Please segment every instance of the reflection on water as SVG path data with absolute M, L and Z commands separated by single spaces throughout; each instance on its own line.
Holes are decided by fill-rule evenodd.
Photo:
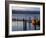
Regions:
M 36 26 L 32 25 L 31 21 L 33 16 L 35 19 L 39 20 L 40 18 L 40 14 L 13 14 L 12 17 L 12 31 L 23 31 L 34 30 L 40 30 L 40 25 L 34 25 Z M 26 21 L 24 21 L 25 19 Z M 29 22 L 30 20 L 30 24 Z M 39 19 L 37 19 L 37 18 L 38 18 Z M 24 19 L 24 20 L 23 21 L 23 19 Z M 28 20 L 29 21 L 27 21 L 27 20 Z M 35 28 L 36 28 L 37 29 L 35 29 Z
M 12 26 L 13 24 L 12 29 L 14 31 L 22 31 L 23 29 L 23 22 L 19 22 L 15 21 L 17 22 L 13 21 Z
M 22 21 L 18 21 L 17 23 L 17 21 L 13 21 L 12 23 L 13 27 L 12 25 L 12 31 L 24 31 L 24 29 L 29 30 L 35 30 L 34 28 L 35 28 L 32 24 L 31 22 L 29 27 L 29 23 L 28 22 L 25 29 Z M 41 29 L 40 28 L 37 24 L 36 26 L 36 30 L 37 30 Z

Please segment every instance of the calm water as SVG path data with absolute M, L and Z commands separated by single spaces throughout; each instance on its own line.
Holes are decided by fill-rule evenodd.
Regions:
M 16 24 L 17 22 L 13 22 L 12 26 L 13 24 L 12 29 L 12 31 L 24 31 L 23 28 L 23 22 L 18 22 L 18 25 Z M 31 30 L 35 30 L 34 27 L 34 25 L 33 27 L 31 23 L 29 28 L 29 24 L 27 22 L 27 24 L 26 28 L 27 26 L 26 31 Z M 36 28 L 38 30 L 41 28 L 37 25 Z
M 40 14 L 13 14 L 12 17 L 12 19 L 23 19 L 23 18 L 27 20 L 29 20 L 29 16 L 31 20 L 33 16 L 34 17 L 37 19 L 37 18 L 40 19 Z M 23 26 L 23 21 L 17 21 L 19 22 L 15 21 L 12 21 L 12 31 L 25 31 L 23 30 L 24 26 L 23 28 L 24 24 Z M 27 21 L 26 26 L 26 31 L 29 30 L 34 30 L 35 27 L 30 23 L 30 27 L 28 22 Z M 37 30 L 41 29 L 40 28 L 37 24 L 36 29 Z

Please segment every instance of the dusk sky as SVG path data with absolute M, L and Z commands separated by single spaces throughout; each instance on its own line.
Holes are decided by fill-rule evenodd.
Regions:
M 36 7 L 13 7 L 12 10 L 21 11 L 40 11 L 40 8 Z
M 24 19 L 29 19 L 29 17 L 37 17 L 35 18 L 40 17 L 40 8 L 30 8 L 32 7 L 28 8 L 30 7 L 27 8 L 23 7 L 25 8 L 20 7 L 22 8 L 19 7 L 17 8 L 13 8 L 12 13 L 13 14 L 12 18 L 17 18 L 21 19 L 26 18 Z
M 12 8 L 12 13 L 15 14 L 40 14 L 40 8 L 30 7 L 17 7 L 15 8 L 16 7 Z

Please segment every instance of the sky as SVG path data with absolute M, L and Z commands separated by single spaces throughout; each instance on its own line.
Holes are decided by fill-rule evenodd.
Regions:
M 20 11 L 39 11 L 41 9 L 37 7 L 12 7 L 13 10 Z
M 12 7 L 12 14 L 40 14 L 40 8 L 38 7 Z
M 15 7 L 17 8 L 13 7 L 12 12 L 13 15 L 12 18 L 16 18 L 21 19 L 26 18 L 24 19 L 29 19 L 29 17 L 37 17 L 35 18 L 40 17 L 40 8 L 38 8 L 32 7 L 34 8 L 30 7 L 31 8 L 27 7 L 22 7 L 24 8 L 20 7 Z

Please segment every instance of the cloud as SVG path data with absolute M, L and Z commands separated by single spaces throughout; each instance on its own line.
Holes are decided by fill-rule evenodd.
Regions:
M 40 11 L 40 8 L 36 7 L 38 8 L 34 7 L 13 7 L 12 10 L 24 11 Z

